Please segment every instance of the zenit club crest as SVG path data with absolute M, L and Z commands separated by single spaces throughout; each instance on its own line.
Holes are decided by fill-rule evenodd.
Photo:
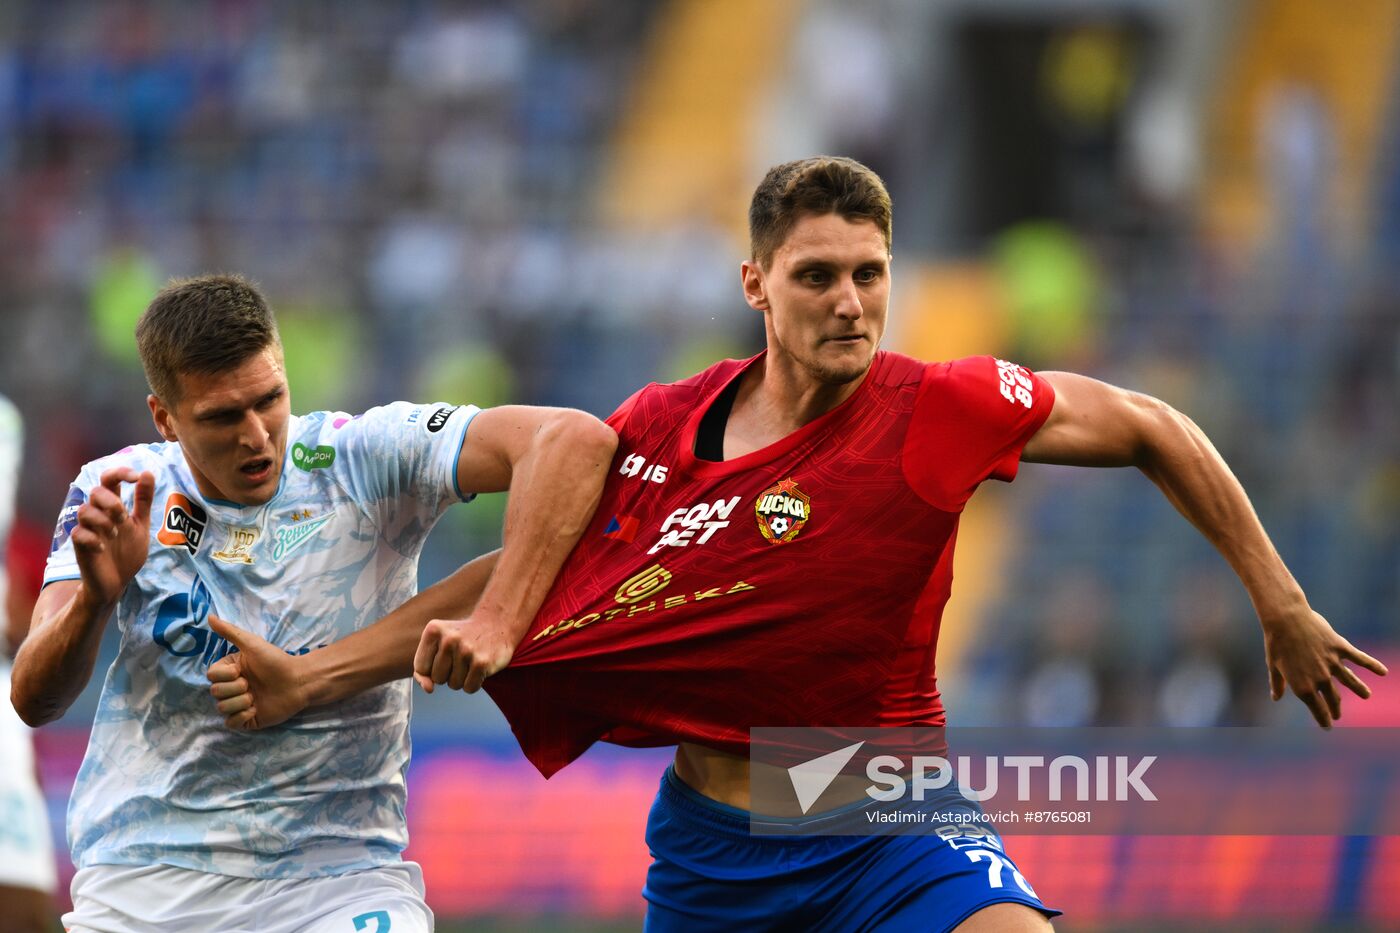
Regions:
M 759 530 L 767 541 L 776 544 L 788 543 L 795 539 L 810 518 L 811 508 L 809 496 L 798 489 L 795 481 L 789 477 L 760 493 L 755 504 L 755 512 Z

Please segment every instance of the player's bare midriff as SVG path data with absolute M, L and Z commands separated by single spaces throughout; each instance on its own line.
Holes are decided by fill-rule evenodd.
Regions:
M 746 811 L 753 809 L 750 790 L 754 767 L 774 772 L 779 782 L 787 779 L 781 768 L 763 764 L 752 765 L 748 759 L 692 743 L 679 743 L 674 764 L 676 776 L 689 787 L 712 800 Z M 858 775 L 844 775 L 837 778 L 823 794 L 823 800 L 831 802 L 829 806 L 823 806 L 819 812 L 867 798 L 865 789 L 869 781 Z M 790 807 L 762 814 L 768 816 L 793 817 L 804 815 L 794 799 Z

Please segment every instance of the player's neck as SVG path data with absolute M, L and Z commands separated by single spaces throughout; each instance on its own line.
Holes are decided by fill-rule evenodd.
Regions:
M 245 508 L 245 503 L 239 502 L 221 489 L 201 471 L 189 457 L 188 454 L 184 454 L 186 465 L 200 494 L 206 502 L 228 502 Z
M 771 353 L 763 361 L 763 366 L 747 376 L 734 404 L 734 414 L 749 423 L 758 425 L 775 440 L 797 430 L 834 409 L 844 402 L 859 388 L 869 371 L 849 383 L 835 384 L 822 382 L 794 361 Z

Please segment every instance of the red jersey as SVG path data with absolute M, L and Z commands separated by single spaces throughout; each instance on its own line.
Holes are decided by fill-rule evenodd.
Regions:
M 608 421 L 619 434 L 618 451 L 593 521 L 566 563 L 508 668 L 486 681 L 486 688 L 510 722 L 526 756 L 548 777 L 600 739 L 634 747 L 691 742 L 743 756 L 750 726 L 943 726 L 934 662 L 940 618 L 951 589 L 953 548 L 961 508 L 983 479 L 1013 480 L 1022 448 L 1051 412 L 1053 389 L 1017 365 L 985 357 L 929 364 L 882 350 L 857 390 L 843 404 L 769 446 L 723 463 L 700 460 L 693 453 L 700 419 L 723 389 L 760 359 L 724 361 L 683 382 L 640 389 Z

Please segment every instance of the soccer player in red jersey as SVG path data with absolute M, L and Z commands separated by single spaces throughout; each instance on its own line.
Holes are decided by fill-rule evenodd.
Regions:
M 879 349 L 890 293 L 890 201 L 878 176 L 853 160 L 823 157 L 778 165 L 761 182 L 750 207 L 751 257 L 741 265 L 745 299 L 765 317 L 767 348 L 749 361 L 724 361 L 681 383 L 645 386 L 610 417 L 620 444 L 599 508 L 536 617 L 519 618 L 473 602 L 491 565 L 480 558 L 371 628 L 299 659 L 251 640 L 210 672 L 221 710 L 233 727 L 258 728 L 412 671 L 424 686 L 485 687 L 508 717 L 527 757 L 548 776 L 600 739 L 626 745 L 678 745 L 649 824 L 649 930 L 758 928 L 1028 931 L 1049 929 L 1047 909 L 1007 859 L 1015 884 L 990 884 L 988 870 L 937 836 L 749 838 L 749 728 L 755 726 L 940 726 L 945 722 L 933 668 L 939 621 L 950 592 L 953 549 L 960 511 L 981 481 L 1014 479 L 1020 461 L 1141 469 L 1225 557 L 1242 580 L 1261 620 L 1273 696 L 1291 688 L 1324 728 L 1341 715 L 1340 684 L 1365 698 L 1370 692 L 1348 663 L 1382 674 L 1386 668 L 1342 638 L 1309 604 L 1265 534 L 1237 480 L 1196 425 L 1158 400 L 1069 373 L 1039 373 L 988 356 L 930 364 Z

